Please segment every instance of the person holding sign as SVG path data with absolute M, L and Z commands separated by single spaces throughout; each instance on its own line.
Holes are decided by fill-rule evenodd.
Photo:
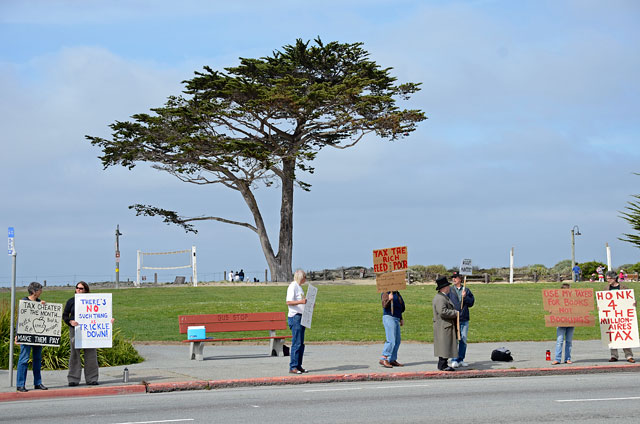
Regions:
M 627 287 L 619 283 L 615 271 L 608 271 L 606 274 L 607 285 L 605 286 L 604 290 L 627 290 Z M 623 351 L 628 362 L 635 363 L 633 356 L 632 348 L 623 348 Z M 619 353 L 617 348 L 615 349 L 610 349 L 611 359 L 610 357 L 609 362 L 614 362 L 618 361 Z M 636 306 L 634 302 L 634 307 Z
M 297 269 L 294 274 L 294 281 L 290 283 L 287 290 L 286 303 L 288 307 L 288 324 L 292 334 L 292 344 L 290 352 L 290 360 L 289 373 L 296 374 L 301 374 L 308 371 L 302 367 L 303 356 L 305 347 L 304 342 L 305 328 L 301 323 L 302 315 L 304 311 L 306 300 L 302 286 L 306 281 L 306 275 L 303 270 Z
M 85 381 L 87 385 L 98 385 L 99 369 L 96 348 L 75 349 L 75 342 L 76 336 L 75 331 L 78 323 L 75 319 L 75 296 L 67 300 L 63 314 L 63 321 L 69 326 L 70 348 L 69 369 L 67 378 L 69 386 L 78 386 L 81 379 L 82 371 L 82 364 L 80 355 L 80 351 L 84 349 L 84 367 Z M 83 281 L 79 281 L 75 287 L 75 294 L 85 294 L 90 292 L 88 284 Z
M 475 301 L 471 290 L 462 285 L 463 277 L 458 272 L 454 272 L 452 278 L 454 285 L 450 290 L 448 295 L 455 309 L 459 313 L 460 339 L 458 342 L 458 351 L 457 356 L 452 359 L 451 368 L 463 367 L 467 367 L 468 363 L 464 362 L 467 348 L 467 337 L 468 333 L 470 316 L 469 312 L 469 308 L 473 306 Z
M 34 379 L 34 389 L 39 390 L 48 390 L 48 388 L 42 384 L 41 370 L 42 362 L 42 346 L 26 344 L 20 344 L 20 351 L 17 369 L 16 391 L 21 392 L 29 392 L 26 388 L 26 381 L 29 358 L 32 353 L 32 368 Z M 36 302 L 43 304 L 47 303 L 39 298 L 43 290 L 42 285 L 37 282 L 31 282 L 28 287 L 28 296 L 21 300 Z M 16 335 L 16 344 L 18 344 Z
M 458 314 L 448 296 L 450 289 L 450 283 L 445 276 L 436 279 L 436 289 L 438 292 L 434 297 L 432 302 L 433 312 L 434 355 L 439 358 L 438 363 L 438 369 L 442 371 L 454 371 L 456 370 L 448 365 L 448 358 L 454 357 L 458 354 L 457 345 L 456 323 Z
M 555 359 L 552 363 L 552 365 L 559 365 L 562 361 L 562 348 L 564 342 L 565 348 L 565 363 L 572 364 L 571 358 L 572 342 L 575 327 L 557 327 L 557 335 L 555 355 Z M 566 283 L 562 283 L 561 289 L 570 289 L 570 284 Z
M 379 362 L 384 368 L 401 367 L 404 365 L 397 361 L 397 355 L 401 340 L 401 331 L 400 327 L 403 326 L 403 319 L 402 315 L 405 310 L 405 305 L 402 297 L 398 291 L 386 292 L 381 294 L 383 313 L 383 324 L 385 331 L 386 339 L 382 353 L 382 356 Z

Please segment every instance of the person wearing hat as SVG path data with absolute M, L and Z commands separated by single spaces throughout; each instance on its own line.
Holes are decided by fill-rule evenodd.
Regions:
M 469 312 L 469 308 L 473 306 L 475 301 L 471 290 L 462 285 L 463 278 L 456 270 L 452 276 L 453 285 L 450 290 L 448 295 L 455 309 L 459 313 L 460 329 L 460 339 L 458 342 L 457 357 L 454 356 L 451 363 L 451 368 L 466 367 L 469 365 L 464 361 L 467 348 L 467 337 L 468 333 L 470 316 Z
M 448 366 L 448 358 L 456 357 L 458 353 L 457 344 L 456 323 L 458 314 L 448 296 L 451 288 L 450 283 L 445 276 L 436 279 L 436 289 L 438 292 L 434 297 L 432 302 L 433 312 L 434 355 L 439 358 L 438 363 L 438 369 L 442 371 L 455 371 L 453 367 Z
M 615 271 L 608 271 L 606 274 L 607 285 L 605 286 L 604 290 L 625 290 L 629 288 L 619 283 Z M 628 362 L 635 363 L 633 356 L 632 348 L 623 348 L 623 351 Z M 610 357 L 609 362 L 614 362 L 618 361 L 618 349 L 610 349 L 611 359 Z M 634 306 L 635 308 L 635 301 Z

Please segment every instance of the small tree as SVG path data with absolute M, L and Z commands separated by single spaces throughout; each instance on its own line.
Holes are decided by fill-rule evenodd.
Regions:
M 201 185 L 220 184 L 239 192 L 253 217 L 253 224 L 216 216 L 185 217 L 172 210 L 141 204 L 131 205 L 138 215 L 159 216 L 167 223 L 179 224 L 188 232 L 196 232 L 192 222 L 212 220 L 249 228 L 257 234 L 273 280 L 288 281 L 291 277 L 294 184 L 307 191 L 311 186 L 298 178 L 301 172 L 313 172 L 312 162 L 323 147 L 343 149 L 353 146 L 370 133 L 393 140 L 409 135 L 425 117 L 420 110 L 401 110 L 396 105 L 396 99 L 406 99 L 419 90 L 419 83 L 395 84 L 396 79 L 390 75 L 390 68 L 380 68 L 361 47 L 362 43 L 344 44 L 333 42 L 325 44 L 318 38 L 312 46 L 298 39 L 294 45 L 289 45 L 267 57 L 256 59 L 241 58 L 239 66 L 227 68 L 222 73 L 206 67 L 193 78 L 183 82 L 186 88 L 183 96 L 170 96 L 164 107 L 153 109 L 154 114 L 135 114 L 132 121 L 111 123 L 112 139 L 86 136 L 89 141 L 103 150 L 101 158 L 104 168 L 115 165 L 133 168 L 137 162 L 147 162 L 185 182 Z M 277 254 L 273 248 L 254 191 L 260 183 L 280 187 L 280 226 Z

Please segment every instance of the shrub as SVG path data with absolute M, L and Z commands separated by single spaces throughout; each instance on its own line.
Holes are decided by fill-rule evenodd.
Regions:
M 587 262 L 579 263 L 582 273 L 582 276 L 583 280 L 589 280 L 589 279 L 593 273 L 596 273 L 596 270 L 598 266 L 602 266 L 606 268 L 606 264 L 596 261 L 589 261 L 591 262 Z
M 102 348 L 98 349 L 98 363 L 100 367 L 104 367 L 139 363 L 144 360 L 139 354 L 132 344 L 132 340 L 128 340 L 123 337 L 120 329 L 114 328 L 113 337 L 112 348 Z M 70 350 L 69 333 L 68 326 L 62 323 L 61 342 L 59 347 L 44 346 L 42 354 L 42 369 L 49 370 L 54 370 L 67 369 L 69 360 Z M 10 303 L 5 301 L 0 304 L 0 369 L 7 369 L 9 364 L 10 336 Z M 14 345 L 14 358 L 13 360 L 14 368 L 17 367 L 20 349 L 18 345 Z

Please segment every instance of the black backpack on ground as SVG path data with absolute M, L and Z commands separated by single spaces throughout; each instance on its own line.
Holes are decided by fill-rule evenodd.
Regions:
M 513 361 L 513 358 L 510 351 L 504 347 L 502 347 L 492 351 L 491 358 L 492 361 L 502 361 L 509 362 Z

